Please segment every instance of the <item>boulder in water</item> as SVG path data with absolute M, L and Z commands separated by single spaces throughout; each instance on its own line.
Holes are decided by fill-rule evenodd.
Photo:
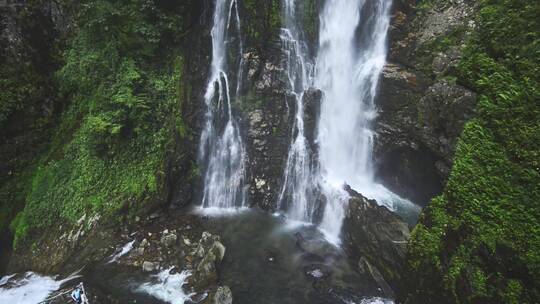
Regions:
M 388 290 L 386 284 L 395 289 L 403 274 L 407 241 L 410 233 L 407 223 L 397 215 L 386 208 L 378 205 L 376 201 L 367 199 L 347 186 L 346 190 L 350 193 L 351 197 L 342 230 L 345 248 L 349 257 L 356 262 L 360 261 L 361 268 L 376 281 L 387 296 L 394 294 Z
M 318 280 L 327 278 L 331 275 L 331 271 L 328 266 L 321 264 L 314 264 L 304 268 L 305 275 L 309 278 L 312 279 Z
M 208 232 L 203 232 L 202 236 L 194 253 L 195 258 L 193 274 L 190 278 L 190 285 L 194 287 L 197 290 L 204 289 L 218 281 L 217 269 L 224 257 L 226 249 L 224 245 L 220 241 L 220 237 L 216 235 L 213 235 Z
M 151 272 L 156 270 L 159 269 L 159 265 L 156 263 L 150 262 L 148 261 L 144 261 L 142 265 L 143 271 L 147 272 Z
M 219 287 L 218 287 L 215 293 L 210 297 L 211 301 L 212 304 L 232 304 L 233 300 L 232 292 L 231 289 L 227 286 L 221 286 Z

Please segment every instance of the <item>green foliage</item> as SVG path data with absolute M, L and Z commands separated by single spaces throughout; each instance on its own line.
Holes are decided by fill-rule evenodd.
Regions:
M 248 44 L 253 45 L 259 45 L 264 46 L 279 34 L 279 29 L 281 26 L 281 16 L 280 12 L 281 10 L 280 1 L 274 0 L 265 1 L 253 0 L 246 0 L 241 1 L 242 9 L 244 33 L 247 35 Z
M 111 216 L 124 207 L 135 208 L 145 202 L 156 200 L 161 195 L 168 147 L 171 143 L 172 132 L 179 132 L 182 137 L 188 132 L 179 115 L 183 92 L 180 84 L 183 67 L 179 44 L 183 35 L 182 16 L 185 4 L 179 3 L 161 7 L 159 3 L 148 0 L 117 0 L 82 1 L 77 22 L 77 30 L 69 48 L 64 52 L 65 64 L 57 73 L 56 80 L 59 84 L 62 94 L 71 100 L 69 108 L 64 112 L 49 149 L 40 162 L 33 176 L 24 211 L 11 223 L 16 232 L 16 242 L 36 229 L 49 227 L 58 221 L 74 222 L 84 214 L 92 214 L 98 212 L 102 215 Z
M 540 3 L 518 0 L 482 0 L 477 19 L 477 29 L 467 45 L 464 57 L 456 71 L 457 81 L 476 90 L 480 95 L 477 118 L 466 125 L 457 148 L 453 169 L 444 194 L 434 200 L 424 213 L 411 238 L 409 262 L 412 275 L 432 278 L 411 283 L 409 297 L 418 301 L 437 301 L 453 303 L 535 303 L 540 297 L 540 284 L 536 278 L 540 277 L 540 168 L 540 80 L 539 76 L 540 58 Z
M 29 105 L 28 99 L 35 101 L 43 95 L 43 88 L 36 84 L 44 82 L 41 77 L 32 66 L 26 63 L 14 62 L 7 62 L 2 65 L 2 69 L 0 69 L 0 127 L 4 126 L 8 119 L 14 112 L 23 110 L 27 106 Z
M 304 30 L 307 36 L 312 43 L 316 41 L 318 35 L 319 27 L 319 17 L 318 15 L 319 11 L 318 2 L 315 0 L 306 0 L 301 3 L 303 12 L 302 17 L 302 22 Z
M 31 177 L 31 172 L 36 162 L 36 158 L 43 150 L 49 134 L 48 129 L 54 122 L 54 111 L 62 101 L 55 93 L 55 85 L 51 78 L 52 73 L 59 66 L 57 45 L 60 39 L 58 34 L 55 30 L 49 14 L 43 10 L 44 0 L 32 0 L 27 2 L 16 10 L 11 10 L 4 7 L 0 8 L 3 22 L 0 26 L 3 33 L 11 33 L 0 36 L 0 161 L 2 169 L 0 171 L 0 232 L 8 228 L 10 222 L 24 206 L 24 200 Z M 13 39 L 14 34 L 17 39 Z

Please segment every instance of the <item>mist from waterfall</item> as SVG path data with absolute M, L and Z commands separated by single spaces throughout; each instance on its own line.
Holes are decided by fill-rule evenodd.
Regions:
M 376 109 L 374 103 L 378 80 L 386 59 L 386 41 L 390 18 L 389 13 L 392 0 L 327 0 L 320 16 L 319 48 L 316 64 L 315 86 L 321 89 L 324 93 L 319 121 L 317 142 L 319 147 L 319 186 L 326 199 L 326 204 L 320 228 L 332 241 L 339 242 L 339 236 L 349 196 L 343 189 L 344 183 L 368 197 L 384 199 L 378 202 L 383 204 L 390 192 L 374 182 L 372 153 L 374 133 L 371 128 L 376 115 Z M 382 189 L 386 190 L 384 194 L 378 193 Z
M 211 33 L 212 41 L 212 59 L 209 79 L 204 97 L 206 108 L 205 121 L 201 135 L 199 150 L 199 163 L 204 172 L 204 188 L 202 202 L 202 208 L 212 208 L 227 209 L 244 206 L 246 200 L 245 175 L 246 150 L 240 132 L 238 122 L 235 118 L 231 106 L 231 98 L 236 97 L 240 91 L 243 49 L 242 44 L 241 29 L 237 0 L 216 0 Z M 237 42 L 239 63 L 236 82 L 236 89 L 231 97 L 230 89 L 231 85 L 228 73 L 228 64 L 227 60 L 230 51 L 229 47 L 233 42 Z M 229 32 L 236 30 L 236 39 L 229 38 Z M 233 23 L 237 24 L 236 28 L 232 30 Z
M 285 0 L 283 4 L 283 22 L 284 26 L 281 30 L 280 36 L 284 61 L 284 67 L 287 84 L 288 93 L 294 97 L 296 110 L 294 121 L 291 131 L 291 141 L 284 173 L 284 180 L 278 200 L 278 208 L 286 211 L 288 218 L 298 221 L 312 223 L 315 209 L 313 191 L 312 167 L 310 158 L 311 154 L 304 131 L 304 109 L 303 100 L 304 92 L 309 88 L 313 81 L 313 65 L 309 60 L 307 53 L 308 46 L 304 40 L 304 36 L 297 12 L 298 4 L 296 0 Z

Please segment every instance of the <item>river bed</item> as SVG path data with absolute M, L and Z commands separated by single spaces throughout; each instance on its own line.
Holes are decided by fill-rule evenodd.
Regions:
M 338 304 L 367 303 L 392 303 L 381 298 L 382 294 L 373 281 L 357 273 L 341 249 L 327 242 L 323 234 L 313 225 L 288 221 L 283 217 L 256 210 L 245 210 L 236 213 L 200 215 L 203 229 L 213 234 L 220 235 L 226 248 L 226 254 L 219 270 L 220 284 L 231 287 L 235 304 L 270 304 L 274 303 L 287 304 L 308 303 L 313 304 L 334 303 Z M 31 279 L 21 282 L 21 276 L 2 278 L 3 284 L 0 288 L 0 298 L 2 303 L 38 303 L 57 290 L 68 287 L 82 281 L 95 298 L 102 303 L 170 303 L 175 304 L 190 303 L 189 285 L 181 288 L 189 274 L 179 269 L 174 270 L 169 275 L 169 269 L 163 269 L 150 274 L 144 272 L 139 268 L 124 266 L 105 261 L 92 265 L 87 265 L 78 278 L 68 280 L 31 274 L 25 274 Z

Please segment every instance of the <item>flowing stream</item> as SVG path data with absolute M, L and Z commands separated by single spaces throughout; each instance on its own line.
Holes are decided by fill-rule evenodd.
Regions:
M 284 57 L 284 64 L 289 93 L 293 95 L 296 102 L 296 111 L 294 123 L 292 127 L 292 138 L 285 168 L 283 185 L 279 197 L 278 203 L 279 209 L 287 209 L 287 214 L 290 219 L 305 222 L 312 222 L 315 210 L 313 193 L 312 166 L 310 159 L 311 152 L 308 146 L 304 128 L 304 112 L 303 97 L 306 90 L 311 86 L 313 79 L 313 66 L 307 55 L 307 47 L 297 13 L 297 0 L 285 0 L 283 6 L 283 20 L 284 26 L 281 30 L 280 36 Z
M 64 279 L 59 280 L 55 277 L 48 277 L 32 272 L 27 272 L 23 274 L 14 274 L 2 277 L 0 277 L 0 303 L 10 303 L 15 304 L 19 303 L 24 304 L 36 304 L 46 299 L 55 291 L 59 290 L 63 284 L 76 279 L 81 276 L 74 274 Z
M 216 0 L 211 34 L 212 38 L 212 58 L 210 74 L 204 98 L 206 108 L 205 121 L 201 135 L 199 151 L 199 162 L 204 171 L 204 186 L 202 202 L 203 208 L 228 209 L 244 206 L 246 200 L 245 181 L 245 173 L 246 151 L 240 132 L 238 122 L 235 118 L 231 106 L 232 99 L 236 96 L 240 88 L 241 81 L 242 60 L 240 59 L 236 82 L 236 91 L 231 95 L 230 89 L 232 85 L 228 73 L 228 67 L 229 45 L 235 41 L 238 45 L 239 54 L 238 58 L 242 58 L 243 50 L 240 29 L 240 20 L 238 12 L 238 5 L 236 0 Z M 236 37 L 230 37 L 228 33 L 235 30 L 237 34 Z M 236 29 L 231 28 L 234 22 L 236 25 Z

